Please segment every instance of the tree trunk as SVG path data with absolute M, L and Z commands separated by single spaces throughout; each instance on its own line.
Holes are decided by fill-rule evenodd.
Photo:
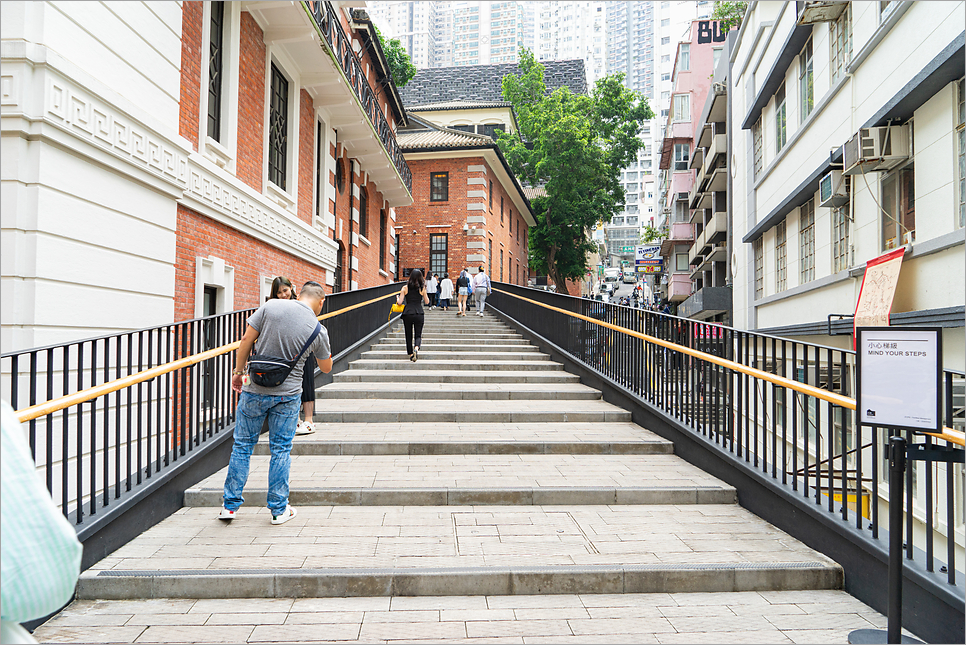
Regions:
M 551 277 L 557 288 L 555 292 L 567 295 L 571 295 L 569 292 L 566 279 L 562 277 L 554 266 L 551 270 Z

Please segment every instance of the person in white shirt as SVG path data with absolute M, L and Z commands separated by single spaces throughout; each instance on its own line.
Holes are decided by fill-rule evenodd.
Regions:
M 476 299 L 477 315 L 482 317 L 484 314 L 486 297 L 492 292 L 492 287 L 490 279 L 485 272 L 485 265 L 481 265 L 477 274 L 473 277 L 474 293 Z
M 439 284 L 439 300 L 440 306 L 444 311 L 448 311 L 449 306 L 454 290 L 454 285 L 447 272 Z
M 437 295 L 438 297 L 438 282 L 436 274 L 430 274 L 430 276 L 426 283 L 426 289 L 430 302 L 430 309 L 434 309 L 437 308 L 438 302 Z

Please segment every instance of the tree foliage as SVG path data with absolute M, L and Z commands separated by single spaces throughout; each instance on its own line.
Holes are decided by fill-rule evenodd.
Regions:
M 663 239 L 665 236 L 664 232 L 650 224 L 648 224 L 641 233 L 639 244 L 646 244 Z
M 619 180 L 621 170 L 635 160 L 643 143 L 638 137 L 644 122 L 653 117 L 647 98 L 623 86 L 623 74 L 608 75 L 597 81 L 590 95 L 574 94 L 564 86 L 547 95 L 544 79 L 544 66 L 536 61 L 532 53 L 524 49 L 520 53 L 519 75 L 506 75 L 502 82 L 503 98 L 514 106 L 518 119 L 519 133 L 500 133 L 498 142 L 514 173 L 526 184 L 545 186 L 546 196 L 535 197 L 531 202 L 536 223 L 529 236 L 530 266 L 539 273 L 546 273 L 556 285 L 558 292 L 567 293 L 566 279 L 581 279 L 588 270 L 587 254 L 597 251 L 587 232 L 599 221 L 608 222 L 623 206 L 625 195 Z
M 727 31 L 731 29 L 740 27 L 742 21 L 748 5 L 746 1 L 719 1 L 714 2 L 712 18 L 720 21 L 722 31 Z
M 416 75 L 417 69 L 412 63 L 409 55 L 399 40 L 394 38 L 387 41 L 377 27 L 375 29 L 378 37 L 390 70 L 391 77 L 397 87 L 403 87 Z

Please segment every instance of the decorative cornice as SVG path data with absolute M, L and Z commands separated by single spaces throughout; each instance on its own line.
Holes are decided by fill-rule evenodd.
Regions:
M 113 168 L 138 180 L 146 173 L 164 185 L 166 194 L 173 195 L 177 202 L 292 254 L 304 257 L 330 270 L 335 269 L 337 243 L 278 207 L 265 197 L 192 150 L 188 141 L 174 134 L 165 134 L 149 124 L 151 117 L 137 118 L 102 97 L 113 93 L 90 78 L 90 87 L 84 87 L 73 80 L 70 70 L 73 66 L 54 52 L 41 46 L 33 45 L 18 52 L 32 55 L 3 58 L 2 111 L 4 132 L 17 129 L 30 138 L 65 140 L 53 130 L 68 134 L 73 151 L 88 158 L 103 157 L 102 152 L 121 162 Z M 42 101 L 31 100 L 26 87 L 28 79 L 32 87 L 43 86 Z M 43 61 L 32 58 L 42 53 Z

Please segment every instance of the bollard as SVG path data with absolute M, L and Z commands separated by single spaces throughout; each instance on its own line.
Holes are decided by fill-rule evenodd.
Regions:
M 901 643 L 901 633 L 903 545 L 902 539 L 903 531 L 903 493 L 906 462 L 906 441 L 900 436 L 891 436 L 889 444 L 889 529 L 890 533 L 889 556 L 889 581 L 887 643 Z

